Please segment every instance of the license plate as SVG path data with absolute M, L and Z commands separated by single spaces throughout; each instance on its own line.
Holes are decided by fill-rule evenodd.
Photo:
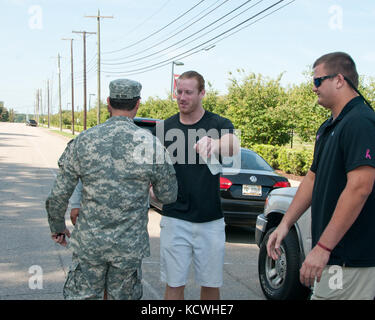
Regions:
M 243 195 L 260 196 L 262 195 L 262 187 L 259 185 L 243 185 L 242 188 L 242 193 Z

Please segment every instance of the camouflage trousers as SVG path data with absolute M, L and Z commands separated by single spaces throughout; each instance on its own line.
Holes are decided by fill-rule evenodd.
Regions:
M 143 294 L 141 279 L 142 279 L 141 262 L 129 265 L 124 265 L 123 263 L 91 261 L 83 260 L 73 254 L 72 263 L 64 284 L 63 295 L 65 300 L 78 300 L 85 299 L 96 300 L 103 299 L 105 289 L 107 293 L 108 299 L 117 300 L 134 300 L 141 299 Z

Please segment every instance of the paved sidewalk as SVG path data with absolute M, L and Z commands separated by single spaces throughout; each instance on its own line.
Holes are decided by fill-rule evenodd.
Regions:
M 291 187 L 298 187 L 299 186 L 301 182 L 299 181 L 289 179 L 289 181 L 291 185 Z
M 54 127 L 50 126 L 49 129 L 47 125 L 40 124 L 42 125 L 39 125 L 39 127 L 50 130 L 53 130 L 60 131 L 60 128 L 58 127 Z M 62 129 L 63 132 L 67 133 L 72 134 L 72 130 L 70 129 Z M 78 135 L 82 132 L 75 131 L 74 135 Z

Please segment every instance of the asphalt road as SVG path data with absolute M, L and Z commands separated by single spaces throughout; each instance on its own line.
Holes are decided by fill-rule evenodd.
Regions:
M 54 300 L 63 299 L 62 292 L 63 283 L 71 261 L 71 251 L 56 244 L 51 240 L 44 205 L 45 200 L 56 176 L 58 159 L 69 140 L 44 128 L 29 127 L 24 124 L 0 123 L 0 279 L 0 300 L 35 300 L 39 299 Z M 224 270 L 224 284 L 221 290 L 221 299 L 232 300 L 264 300 L 258 279 L 257 268 L 258 249 L 254 240 L 254 230 L 243 227 L 226 227 L 226 252 Z M 151 249 L 151 256 L 143 261 L 144 300 L 163 300 L 164 284 L 159 281 L 159 228 L 160 214 L 150 208 L 149 215 L 149 229 Z M 199 287 L 195 284 L 192 272 L 185 291 L 185 298 L 193 300 L 199 299 Z M 73 229 L 67 214 L 67 227 Z

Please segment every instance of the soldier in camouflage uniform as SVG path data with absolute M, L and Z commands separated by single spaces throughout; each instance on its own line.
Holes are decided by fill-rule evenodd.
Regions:
M 133 119 L 139 107 L 141 85 L 137 82 L 125 79 L 121 79 L 110 82 L 110 95 L 107 102 L 113 116 L 105 122 L 82 133 L 69 143 L 59 160 L 60 170 L 52 189 L 46 201 L 48 220 L 54 241 L 67 246 L 65 236 L 71 236 L 65 224 L 65 214 L 69 199 L 80 177 L 83 187 L 80 214 L 68 244 L 73 250 L 72 265 L 66 279 L 63 293 L 65 299 L 101 299 L 105 289 L 110 299 L 140 299 L 142 295 L 141 274 L 141 263 L 143 257 L 149 256 L 149 240 L 147 228 L 148 218 L 148 202 L 150 183 L 157 198 L 164 203 L 171 203 L 177 200 L 177 183 L 174 169 L 168 154 L 158 139 L 134 124 Z

